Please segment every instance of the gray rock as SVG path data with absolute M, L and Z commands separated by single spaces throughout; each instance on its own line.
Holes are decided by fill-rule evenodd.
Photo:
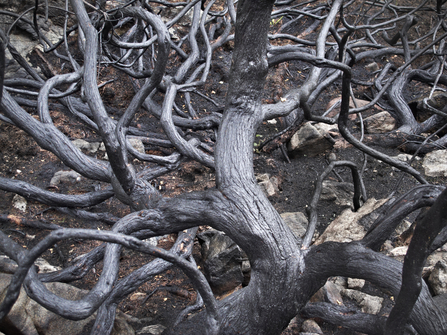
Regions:
M 331 278 L 326 281 L 325 285 L 318 290 L 310 300 L 312 302 L 326 302 L 331 303 L 335 305 L 344 305 L 343 299 L 341 295 L 340 291 L 344 289 L 344 287 L 336 284 L 333 281 L 334 278 Z
M 243 260 L 247 258 L 242 251 L 235 243 L 232 239 L 222 232 L 215 230 L 208 230 L 198 235 L 202 248 L 202 257 L 204 261 L 204 272 L 215 294 L 222 294 L 234 289 L 243 283 L 244 279 L 241 266 Z
M 437 251 L 428 256 L 425 265 L 425 267 L 430 267 L 431 269 L 432 270 L 436 264 L 440 261 L 442 261 L 447 264 L 447 252 L 446 252 L 441 249 L 441 251 Z
M 322 289 L 324 297 L 324 300 L 333 304 L 339 305 L 343 305 L 343 299 L 340 292 L 342 288 L 331 281 L 329 279 L 325 284 Z
M 138 335 L 149 334 L 153 335 L 157 335 L 162 334 L 162 332 L 167 328 L 160 324 L 156 324 L 158 325 L 150 325 L 143 328 L 137 332 Z
M 143 142 L 139 139 L 133 138 L 128 139 L 129 142 L 132 146 L 135 149 L 139 152 L 144 154 L 145 152 L 145 148 Z
M 400 236 L 401 235 L 409 229 L 412 225 L 412 223 L 407 220 L 403 220 L 396 228 L 396 230 L 395 230 L 397 234 L 398 235 Z
M 304 126 L 297 131 L 292 137 L 288 145 L 288 149 L 292 156 L 295 155 L 301 155 L 305 154 L 310 156 L 314 156 L 324 152 L 333 147 L 334 142 L 329 140 L 330 135 L 321 128 L 317 129 L 311 122 L 307 122 Z
M 365 280 L 363 279 L 352 278 L 348 278 L 347 283 L 348 288 L 350 289 L 361 290 L 365 284 Z
M 12 203 L 14 208 L 15 208 L 23 212 L 25 212 L 27 207 L 27 200 L 23 197 L 17 194 L 15 195 L 14 195 Z
M 132 139 L 128 139 L 129 143 L 133 146 L 132 147 L 141 153 L 145 154 L 145 150 L 144 145 L 142 141 L 138 139 L 130 138 Z M 101 151 L 105 152 L 106 150 L 104 143 L 101 143 L 98 149 L 100 151 Z M 107 152 L 104 157 L 105 160 L 108 160 L 108 157 Z
M 342 295 L 354 300 L 359 304 L 363 313 L 373 314 L 375 315 L 379 313 L 382 307 L 383 298 L 375 296 L 369 295 L 365 293 L 355 290 L 349 289 L 345 289 L 341 291 Z
M 320 244 L 327 241 L 344 242 L 349 242 L 362 239 L 366 232 L 365 228 L 359 224 L 359 220 L 366 216 L 378 208 L 386 202 L 386 199 L 378 200 L 371 198 L 356 212 L 354 212 L 350 209 L 345 210 L 329 225 L 320 237 L 316 240 L 315 244 Z
M 386 255 L 390 257 L 398 257 L 405 256 L 408 250 L 408 246 L 399 246 L 401 247 L 396 247 L 386 252 Z
M 336 277 L 332 277 L 328 279 L 328 280 L 337 286 L 339 290 L 341 290 L 345 288 L 347 288 L 347 280 L 345 277 L 337 276 Z
M 435 295 L 446 294 L 447 292 L 447 264 L 443 261 L 439 261 L 435 266 L 428 279 L 428 281 L 435 294 Z
M 16 270 L 18 266 L 17 267 L 17 263 L 12 260 L 9 257 L 2 255 L 0 257 L 0 272 L 5 273 L 13 274 Z M 39 257 L 40 258 L 37 258 L 34 264 L 38 267 L 37 268 L 38 273 L 46 273 L 60 270 L 63 268 L 55 266 L 54 266 L 50 264 L 44 259 Z
M 279 182 L 277 178 L 275 177 L 270 177 L 270 175 L 266 173 L 262 174 L 258 174 L 256 175 L 256 179 L 258 183 L 261 187 L 266 196 L 272 196 L 278 193 L 279 191 Z
M 369 72 L 374 72 L 379 70 L 379 65 L 375 62 L 374 62 L 367 64 L 365 67 L 365 69 Z
M 298 333 L 300 328 L 303 321 L 299 316 L 295 316 L 290 322 L 287 328 L 286 329 L 287 332 L 292 332 L 290 333 L 294 334 Z
M 424 171 L 426 176 L 433 177 L 447 177 L 447 150 L 437 150 L 426 154 L 423 161 L 423 165 Z
M 81 175 L 77 172 L 72 170 L 70 171 L 60 171 L 56 172 L 50 181 L 50 187 L 57 187 L 61 182 L 64 183 L 75 183 L 80 181 L 81 179 Z
M 306 333 L 317 334 L 323 334 L 323 333 L 317 322 L 312 319 L 308 319 L 304 321 L 301 327 L 302 332 Z
M 296 237 L 301 238 L 303 237 L 307 229 L 308 224 L 308 220 L 305 214 L 301 212 L 288 212 L 280 214 L 282 218 L 288 226 L 292 231 Z
M 378 113 L 364 119 L 365 128 L 366 132 L 371 134 L 378 133 L 385 133 L 393 130 L 396 126 L 396 120 L 392 117 L 390 113 L 386 111 L 383 111 Z
M 409 154 L 399 154 L 396 156 L 392 158 L 394 158 L 404 162 L 409 162 L 413 157 L 413 155 Z M 421 158 L 419 156 L 415 156 L 414 159 L 414 160 L 419 161 Z
M 72 143 L 74 145 L 78 148 L 82 150 L 86 150 L 88 152 L 92 154 L 95 154 L 98 150 L 101 144 L 101 142 L 90 142 L 80 139 L 75 139 L 77 140 L 73 140 Z
M 441 109 L 444 108 L 447 103 L 447 94 L 444 92 L 433 92 L 432 96 L 431 97 L 424 95 L 417 98 L 416 99 L 409 102 L 410 106 L 413 104 L 416 104 L 418 111 L 424 115 L 425 113 L 427 114 L 432 113 L 431 111 L 427 111 L 427 107 L 426 104 L 427 104 L 432 107 L 437 109 Z
M 320 199 L 327 201 L 334 201 L 338 205 L 342 207 L 349 207 L 353 208 L 353 204 L 354 186 L 352 183 L 346 182 L 338 182 L 330 180 L 324 180 L 321 194 Z
M 0 324 L 8 333 L 19 335 L 60 335 L 62 330 L 64 334 L 77 335 L 81 335 L 85 334 L 84 329 L 90 325 L 94 320 L 95 314 L 84 320 L 74 321 L 65 319 L 49 311 L 27 296 L 24 289 L 22 288 L 18 299 L 9 313 Z M 46 287 L 52 292 L 63 298 L 71 300 L 77 300 L 82 298 L 88 292 L 67 284 L 54 282 L 56 283 L 45 283 Z M 134 335 L 134 331 L 123 318 L 118 317 L 114 325 L 114 330 L 111 334 L 120 335 Z M 3 300 L 5 294 L 10 282 L 12 275 L 0 273 L 0 300 Z
M 47 273 L 61 270 L 63 268 L 56 266 L 54 266 L 48 263 L 45 259 L 41 258 L 37 258 L 35 262 L 33 263 L 37 266 L 38 270 L 38 273 Z

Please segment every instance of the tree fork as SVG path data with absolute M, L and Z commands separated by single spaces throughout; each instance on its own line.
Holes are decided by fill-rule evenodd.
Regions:
M 238 3 L 234 51 L 224 114 L 219 130 L 215 154 L 216 170 L 216 180 L 219 191 L 228 199 L 231 205 L 226 210 L 233 214 L 229 220 L 215 227 L 226 232 L 248 255 L 252 268 L 251 280 L 248 286 L 223 301 L 220 307 L 222 319 L 221 334 L 279 334 L 299 311 L 296 294 L 296 276 L 300 266 L 300 256 L 299 243 L 260 189 L 255 180 L 253 169 L 253 144 L 256 131 L 263 119 L 261 97 L 268 69 L 267 54 L 267 38 L 273 1 L 259 1 L 245 0 Z

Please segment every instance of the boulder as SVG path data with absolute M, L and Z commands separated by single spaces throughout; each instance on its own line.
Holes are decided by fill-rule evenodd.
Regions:
M 409 154 L 401 153 L 403 154 L 399 154 L 396 156 L 392 158 L 397 159 L 404 162 L 410 162 L 411 159 L 413 159 L 413 155 Z M 418 161 L 422 159 L 418 156 L 416 156 L 415 155 L 414 160 Z
M 138 139 L 130 138 L 132 139 L 128 139 L 128 141 L 132 146 L 135 149 L 139 152 L 144 154 L 145 152 L 145 150 L 144 145 L 142 141 Z M 106 150 L 104 143 L 101 143 L 98 149 L 100 151 L 101 151 L 105 152 Z M 105 160 L 108 160 L 108 157 L 107 152 L 104 157 Z
M 14 274 L 14 273 L 18 267 L 16 262 L 15 262 L 8 257 L 3 255 L 0 255 L 0 273 L 5 273 Z M 39 259 L 38 257 L 34 263 L 34 264 L 37 268 L 38 273 L 45 273 L 57 271 L 63 269 L 60 267 L 54 266 L 50 264 L 44 259 L 39 257 Z M 0 287 L 0 291 L 2 289 L 1 285 Z
M 145 148 L 143 142 L 139 139 L 133 138 L 128 139 L 129 142 L 132 146 L 135 149 L 139 152 L 144 154 L 145 152 Z
M 25 212 L 27 207 L 27 200 L 23 197 L 17 194 L 15 195 L 14 195 L 12 203 L 14 208 L 15 208 L 23 212 Z
M 98 150 L 101 144 L 101 142 L 89 142 L 82 139 L 75 139 L 77 140 L 73 140 L 72 143 L 74 145 L 78 148 L 82 150 L 86 150 L 87 152 L 91 154 L 95 154 Z
M 337 305 L 344 305 L 342 297 L 340 291 L 344 289 L 345 287 L 334 283 L 332 280 L 334 278 L 329 278 L 326 282 L 324 286 L 322 287 L 311 297 L 310 302 L 326 302 L 331 303 Z
M 95 318 L 95 314 L 83 320 L 75 321 L 65 319 L 46 309 L 33 300 L 28 297 L 24 289 L 22 287 L 19 297 L 10 312 L 0 323 L 0 330 L 8 334 L 23 335 L 59 335 L 62 333 L 73 335 L 82 335 L 86 333 L 86 329 L 90 327 Z M 71 300 L 76 300 L 80 299 L 88 293 L 86 291 L 64 283 L 53 282 L 55 283 L 45 283 L 46 287 L 52 292 L 63 298 Z M 115 322 L 113 334 L 118 335 L 134 335 L 134 331 L 123 318 L 118 317 Z M 3 300 L 10 282 L 12 275 L 8 274 L 0 273 L 0 301 Z
M 330 135 L 322 128 L 319 129 L 314 126 L 311 122 L 307 122 L 304 126 L 297 131 L 292 137 L 288 145 L 288 150 L 292 156 L 299 155 L 304 155 L 315 156 L 328 150 L 333 147 L 334 140 L 331 141 Z
M 361 290 L 365 284 L 365 280 L 363 279 L 352 278 L 348 278 L 347 283 L 348 288 L 350 289 Z
M 152 335 L 156 335 L 163 334 L 161 333 L 167 328 L 160 324 L 155 324 L 157 325 L 151 325 L 144 327 L 136 333 L 139 335 L 144 335 L 148 334 Z
M 256 174 L 256 179 L 257 181 L 264 193 L 267 197 L 275 195 L 279 192 L 279 183 L 278 178 L 274 177 L 272 177 L 267 173 L 263 173 L 265 174 Z
M 366 232 L 365 228 L 359 224 L 360 220 L 384 204 L 388 200 L 386 199 L 377 200 L 373 198 L 369 198 L 357 212 L 353 212 L 350 208 L 345 210 L 329 225 L 320 237 L 316 240 L 315 244 L 320 244 L 327 241 L 344 242 L 349 242 L 362 239 Z
M 49 187 L 57 187 L 61 182 L 64 183 L 75 183 L 80 181 L 81 180 L 81 176 L 78 172 L 71 170 L 69 171 L 57 171 L 54 175 L 50 181 L 50 183 Z
M 321 200 L 330 201 L 334 201 L 338 205 L 342 207 L 349 207 L 354 208 L 353 203 L 354 187 L 353 183 L 347 182 L 340 182 L 329 180 L 324 180 L 322 186 L 322 190 L 320 198 Z
M 304 321 L 301 327 L 301 331 L 305 333 L 318 334 L 323 334 L 323 332 L 317 322 L 311 319 L 309 319 Z
M 446 294 L 447 292 L 447 264 L 443 261 L 439 261 L 434 267 L 428 279 L 428 281 L 435 295 Z
M 215 294 L 223 294 L 236 288 L 242 284 L 244 280 L 244 276 L 242 272 L 242 262 L 246 257 L 243 252 L 232 239 L 222 232 L 215 230 L 208 230 L 198 235 L 202 248 L 201 252 L 204 263 L 204 272 L 206 277 L 209 282 L 212 289 Z
M 343 305 L 343 299 L 340 292 L 341 288 L 340 286 L 336 284 L 329 280 L 328 280 L 323 287 L 322 290 L 324 298 L 324 301 L 329 302 L 333 304 L 339 305 Z
M 393 130 L 396 126 L 396 120 L 392 117 L 390 113 L 386 111 L 383 111 L 376 114 L 370 116 L 364 119 L 364 123 L 366 132 L 370 134 L 381 133 L 385 133 Z
M 426 154 L 423 161 L 423 166 L 426 176 L 433 177 L 447 177 L 447 150 L 437 150 Z
M 373 314 L 375 315 L 379 313 L 382 307 L 383 298 L 377 296 L 373 296 L 356 290 L 349 289 L 345 289 L 341 291 L 342 295 L 354 300 L 359 304 L 363 313 Z
M 301 212 L 287 212 L 280 214 L 285 223 L 287 224 L 297 238 L 302 238 L 304 235 L 307 229 L 308 224 L 308 220 L 305 214 Z
M 334 109 L 326 116 L 331 117 L 335 117 L 340 111 L 340 107 L 341 97 L 336 97 L 329 102 L 326 107 L 326 111 L 332 108 Z M 359 108 L 364 106 L 370 103 L 370 101 L 361 99 L 355 99 L 355 104 L 353 99 L 351 98 L 350 97 L 349 108 L 354 108 L 358 107 Z M 358 117 L 354 114 L 350 114 L 352 115 L 349 115 L 349 119 L 354 120 Z M 382 110 L 379 106 L 374 106 L 373 108 L 380 111 Z M 335 108 L 332 107 L 336 104 L 338 104 Z
M 376 62 L 372 62 L 368 64 L 365 67 L 365 69 L 369 72 L 375 72 L 379 70 L 379 66 Z

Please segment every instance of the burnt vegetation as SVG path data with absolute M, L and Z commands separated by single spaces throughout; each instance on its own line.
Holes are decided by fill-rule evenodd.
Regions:
M 408 328 L 427 335 L 447 333 L 447 315 L 434 302 L 421 276 L 425 258 L 446 242 L 447 193 L 442 186 L 428 184 L 423 175 L 407 163 L 392 158 L 367 145 L 373 142 L 391 143 L 415 154 L 445 147 L 447 107 L 432 107 L 427 99 L 411 104 L 405 96 L 408 89 L 425 90 L 430 96 L 444 90 L 447 78 L 444 74 L 447 8 L 442 1 L 292 1 L 288 0 L 190 1 L 93 1 L 72 0 L 59 10 L 63 31 L 58 42 L 50 42 L 36 18 L 45 16 L 52 3 L 36 2 L 36 6 L 26 9 L 33 17 L 4 11 L 0 15 L 15 18 L 9 30 L 0 32 L 0 74 L 1 121 L 23 130 L 43 149 L 53 153 L 66 166 L 100 185 L 97 189 L 75 195 L 42 188 L 16 178 L 0 177 L 0 188 L 82 218 L 113 223 L 109 230 L 70 228 L 40 224 L 51 232 L 28 250 L 0 231 L 0 251 L 19 264 L 0 307 L 0 320 L 8 314 L 23 286 L 31 298 L 58 315 L 77 321 L 98 312 L 92 334 L 108 334 L 112 330 L 117 305 L 146 282 L 175 264 L 188 276 L 199 295 L 198 302 L 203 309 L 194 319 L 195 334 L 280 334 L 296 315 L 319 318 L 367 334 L 403 334 Z M 329 242 L 311 245 L 316 227 L 316 201 L 309 198 L 309 226 L 303 239 L 295 237 L 257 184 L 253 169 L 254 143 L 257 129 L 265 120 L 282 118 L 284 129 L 262 145 L 265 152 L 280 148 L 305 119 L 338 125 L 342 137 L 359 150 L 412 176 L 421 184 L 400 198 L 389 200 L 363 240 L 346 243 Z M 252 266 L 249 285 L 218 301 L 190 254 L 198 228 L 205 225 L 227 233 L 247 255 Z M 310 303 L 309 299 L 334 275 L 365 279 L 397 298 L 389 317 L 375 316 L 328 303 Z M 215 173 L 215 187 L 170 197 L 163 196 L 163 187 L 153 181 L 193 160 Z M 57 243 L 72 239 L 105 242 L 57 272 L 38 275 L 33 261 Z M 8 36 L 18 22 L 27 27 L 43 45 L 44 54 L 59 60 L 65 67 L 38 72 L 16 51 Z M 404 264 L 380 254 L 379 249 L 403 218 L 422 207 L 431 207 L 417 224 Z M 105 146 L 107 161 L 81 151 L 55 124 L 53 112 L 57 109 L 96 135 Z M 353 134 L 349 116 L 370 110 L 374 105 L 388 109 L 399 124 L 396 131 L 379 135 Z M 95 286 L 79 301 L 66 300 L 48 291 L 43 283 L 53 281 L 70 282 L 84 278 L 101 261 L 104 265 Z M 304 78 L 274 99 L 265 94 L 266 75 L 282 63 L 303 67 Z M 111 106 L 106 103 L 114 83 L 101 83 L 101 74 L 110 68 L 134 90 L 127 104 Z M 120 256 L 124 247 L 159 258 L 120 278 Z M 209 94 L 211 68 L 223 53 L 233 53 L 228 72 L 221 63 L 215 67 L 226 90 L 225 100 L 217 101 Z M 329 117 L 314 104 L 336 82 L 341 90 L 340 113 Z M 349 161 L 334 161 L 329 167 L 346 166 L 353 170 L 356 210 L 366 201 L 361 169 Z M 119 217 L 93 210 L 96 206 L 113 197 L 129 208 L 129 214 Z M 6 49 L 29 77 L 3 80 Z M 178 232 L 177 240 L 169 251 L 149 244 L 147 238 Z M 390 59 L 386 65 L 365 77 L 355 78 L 368 59 Z M 371 102 L 362 106 L 350 106 L 350 100 L 363 93 Z M 137 151 L 129 140 L 138 138 L 151 150 Z M 295 31 L 297 23 L 308 22 L 307 30 Z M 432 23 L 415 29 L 420 18 Z M 141 123 L 143 114 L 151 124 Z

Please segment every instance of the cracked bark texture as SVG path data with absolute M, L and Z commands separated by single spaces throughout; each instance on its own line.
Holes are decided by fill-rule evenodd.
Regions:
M 173 265 L 177 265 L 188 275 L 204 302 L 204 311 L 170 331 L 173 335 L 181 333 L 268 335 L 280 334 L 297 314 L 315 317 L 368 334 L 396 333 L 409 324 L 423 335 L 447 333 L 446 313 L 434 304 L 428 289 L 421 281 L 421 265 L 430 252 L 447 241 L 444 217 L 446 192 L 442 186 L 422 185 L 386 205 L 363 240 L 344 244 L 328 242 L 315 246 L 311 244 L 317 215 L 316 210 L 321 185 L 317 185 L 310 211 L 313 219 L 303 242 L 295 237 L 257 184 L 253 169 L 253 145 L 257 129 L 263 121 L 275 117 L 285 117 L 292 129 L 303 119 L 334 123 L 334 119 L 313 114 L 312 107 L 322 91 L 342 77 L 341 112 L 338 121 L 342 136 L 360 150 L 400 169 L 426 184 L 421 174 L 410 166 L 370 148 L 351 133 L 348 123 L 348 114 L 362 112 L 384 98 L 390 99 L 405 135 L 390 135 L 405 139 L 443 121 L 445 110 L 437 111 L 437 116 L 421 124 L 416 121 L 402 95 L 402 89 L 413 80 L 436 85 L 446 83 L 442 54 L 446 34 L 438 34 L 421 49 L 411 49 L 407 33 L 414 23 L 412 15 L 429 3 L 424 2 L 410 12 L 388 2 L 376 4 L 382 8 L 356 27 L 346 21 L 346 8 L 353 3 L 336 0 L 319 8 L 307 10 L 305 1 L 239 0 L 235 9 L 233 0 L 224 2 L 229 16 L 211 11 L 213 3 L 196 0 L 170 6 L 184 6 L 175 17 L 165 24 L 154 12 L 151 2 L 133 3 L 106 11 L 105 0 L 88 6 L 81 0 L 71 0 L 71 9 L 79 25 L 65 32 L 78 31 L 78 45 L 85 55 L 81 67 L 67 50 L 64 60 L 71 63 L 74 72 L 45 79 L 33 69 L 8 41 L 8 32 L 0 31 L 0 78 L 1 120 L 23 129 L 44 149 L 51 151 L 65 164 L 85 177 L 111 184 L 102 190 L 79 195 L 60 195 L 24 182 L 0 177 L 0 188 L 83 217 L 96 217 L 78 209 L 96 205 L 113 196 L 131 208 L 131 213 L 121 218 L 103 216 L 114 224 L 109 231 L 57 228 L 30 250 L 25 250 L 0 231 L 0 250 L 18 263 L 18 268 L 0 307 L 0 319 L 7 315 L 23 285 L 31 298 L 55 313 L 76 321 L 98 312 L 92 334 L 109 334 L 112 329 L 117 305 L 142 284 Z M 226 233 L 245 251 L 252 265 L 249 285 L 218 302 L 208 284 L 190 257 L 198 225 L 207 225 Z M 396 307 L 388 318 L 371 316 L 326 304 L 308 304 L 309 299 L 329 278 L 336 275 L 365 279 L 398 297 Z M 206 83 L 214 50 L 232 39 L 234 44 L 228 89 L 223 114 L 199 115 L 190 102 L 190 95 Z M 151 179 L 177 168 L 189 158 L 216 170 L 216 188 L 165 199 L 150 183 Z M 56 105 L 77 116 L 100 135 L 108 153 L 108 162 L 85 155 L 53 125 L 50 108 Z M 370 84 L 376 88 L 375 96 L 366 107 L 349 109 L 353 65 L 364 58 L 403 54 L 405 63 L 397 69 L 387 65 Z M 112 119 L 100 96 L 97 81 L 97 66 L 103 61 L 131 77 L 136 93 L 118 121 Z M 38 275 L 33 266 L 34 260 L 53 244 L 71 238 L 99 240 L 105 242 L 59 272 Z M 312 66 L 303 86 L 290 90 L 278 104 L 262 104 L 262 96 L 269 67 L 288 61 L 302 61 Z M 377 252 L 401 220 L 416 209 L 433 205 L 419 228 L 404 265 Z M 105 264 L 98 282 L 82 300 L 72 302 L 48 292 L 42 282 L 82 279 L 101 259 Z M 269 35 L 270 25 L 281 16 L 294 14 L 309 17 L 323 24 L 314 42 L 283 33 Z M 117 278 L 122 247 L 159 257 L 123 278 Z M 166 136 L 156 138 L 132 126 L 132 121 L 141 107 L 159 119 Z M 142 136 L 146 142 L 177 148 L 170 157 L 138 153 L 128 145 L 128 135 Z M 189 54 L 171 40 L 169 31 L 190 9 L 192 13 L 190 30 L 184 38 L 191 50 Z M 3 44 L 32 79 L 3 80 L 4 57 Z M 355 182 L 355 209 L 366 199 L 361 174 L 352 162 L 339 161 L 331 164 L 318 183 L 337 165 L 351 167 Z M 385 38 L 393 47 L 385 47 L 376 41 L 372 32 L 396 22 L 405 23 L 392 39 Z M 151 246 L 143 239 L 180 231 L 178 239 L 170 251 Z M 198 137 L 185 136 L 185 129 L 218 131 L 214 148 Z M 433 53 L 435 57 L 430 71 L 409 69 L 418 56 Z M 128 154 L 144 162 L 157 163 L 157 168 L 147 168 L 137 175 Z M 183 61 L 174 74 L 166 72 L 171 53 Z M 268 40 L 284 37 L 297 45 L 272 46 Z M 209 14 L 217 22 L 213 34 L 220 31 L 216 39 L 206 30 Z M 359 46 L 349 43 L 356 30 L 364 32 L 369 41 L 354 40 Z M 373 20 L 386 11 L 395 14 L 396 18 L 377 23 Z M 181 95 L 190 117 L 181 116 L 177 105 Z M 120 36 L 113 31 L 123 22 L 132 26 Z M 37 108 L 38 119 L 29 114 L 24 107 Z M 38 90 L 37 99 L 25 97 L 32 90 Z M 205 50 L 199 50 L 198 37 L 205 41 Z M 444 4 L 438 0 L 436 11 L 441 14 Z M 24 17 L 23 24 L 39 28 Z M 327 41 L 331 33 L 337 43 Z M 44 42 L 47 49 L 53 48 L 50 42 Z M 232 23 L 235 27 L 234 35 L 230 35 Z M 356 47 L 370 49 L 357 52 Z

